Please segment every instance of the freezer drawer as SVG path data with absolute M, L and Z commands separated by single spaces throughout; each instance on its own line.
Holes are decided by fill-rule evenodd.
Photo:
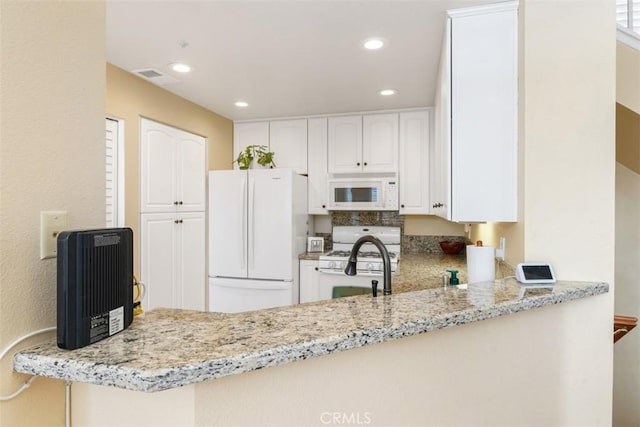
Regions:
M 209 311 L 231 313 L 256 310 L 275 307 L 292 305 L 296 303 L 293 282 L 273 281 L 242 279 L 220 278 L 209 278 Z

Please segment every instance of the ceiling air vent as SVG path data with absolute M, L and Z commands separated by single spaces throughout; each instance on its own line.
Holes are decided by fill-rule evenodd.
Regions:
M 146 80 L 158 85 L 164 85 L 172 83 L 176 83 L 180 81 L 179 80 L 169 75 L 162 73 L 156 69 L 150 68 L 145 69 L 141 69 L 133 70 L 131 72 L 136 75 Z

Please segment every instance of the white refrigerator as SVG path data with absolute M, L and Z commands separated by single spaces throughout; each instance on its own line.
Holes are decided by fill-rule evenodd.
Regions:
M 298 267 L 298 255 L 305 251 L 309 227 L 309 217 L 307 213 L 307 178 L 295 173 L 293 169 L 252 169 L 240 170 L 210 171 L 209 179 L 209 311 L 230 313 L 296 304 L 299 300 Z

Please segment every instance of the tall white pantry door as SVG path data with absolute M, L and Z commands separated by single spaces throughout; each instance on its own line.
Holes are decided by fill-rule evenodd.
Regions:
M 147 296 L 142 304 L 145 310 L 161 307 L 204 310 L 206 289 L 205 258 L 206 225 L 205 221 L 206 199 L 206 138 L 146 119 L 141 119 L 140 182 L 140 239 L 141 281 L 147 286 Z

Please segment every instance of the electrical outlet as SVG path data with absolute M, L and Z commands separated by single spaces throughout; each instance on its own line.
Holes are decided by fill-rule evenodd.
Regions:
M 500 237 L 499 244 L 499 248 L 496 249 L 496 258 L 501 261 L 504 261 L 505 257 L 506 243 L 506 238 L 504 237 Z
M 42 211 L 40 214 L 40 259 L 55 258 L 57 255 L 57 235 L 67 227 L 67 211 Z

